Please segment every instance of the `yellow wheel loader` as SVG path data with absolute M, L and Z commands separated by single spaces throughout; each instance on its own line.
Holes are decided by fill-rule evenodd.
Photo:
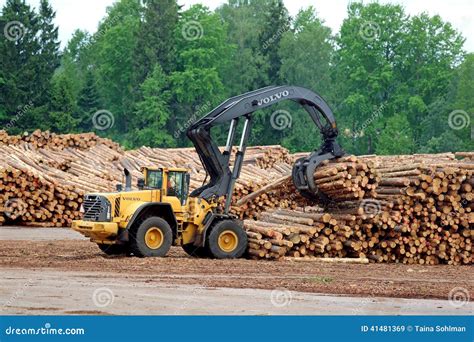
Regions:
M 328 200 L 317 188 L 313 178 L 314 171 L 322 161 L 342 156 L 344 153 L 335 140 L 338 134 L 335 120 L 330 108 L 319 95 L 307 89 L 294 86 L 280 86 L 263 88 L 228 99 L 192 125 L 187 131 L 187 135 L 193 143 L 210 180 L 189 194 L 190 176 L 188 170 L 180 168 L 142 168 L 143 176 L 137 183 L 138 190 L 132 190 L 130 172 L 125 169 L 125 190 L 120 183 L 116 192 L 86 194 L 83 203 L 83 219 L 73 221 L 72 228 L 97 243 L 100 249 L 107 254 L 127 254 L 146 257 L 166 255 L 172 245 L 181 246 L 191 257 L 238 258 L 244 254 L 247 246 L 247 237 L 241 221 L 229 213 L 234 185 L 240 174 L 251 126 L 251 117 L 254 112 L 285 100 L 291 100 L 302 105 L 309 114 L 321 133 L 323 142 L 321 147 L 295 163 L 292 174 L 295 186 L 302 195 L 323 203 Z M 226 146 L 222 152 L 211 136 L 211 127 L 230 122 Z M 240 141 L 231 169 L 230 159 L 239 121 L 244 119 Z M 219 205 L 225 198 L 225 205 Z

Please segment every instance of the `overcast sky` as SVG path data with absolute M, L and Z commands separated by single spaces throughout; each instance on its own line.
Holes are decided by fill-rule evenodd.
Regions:
M 388 1 L 380 0 L 381 3 L 396 3 L 404 6 L 408 14 L 413 15 L 425 11 L 432 15 L 438 14 L 445 20 L 450 22 L 455 28 L 461 32 L 466 39 L 465 48 L 468 52 L 474 52 L 474 0 L 392 0 Z M 116 0 L 49 0 L 56 11 L 56 23 L 59 27 L 59 35 L 63 46 L 68 41 L 75 29 L 83 29 L 92 33 L 96 31 L 99 20 L 103 18 L 106 12 L 106 7 L 111 5 Z M 310 5 L 314 6 L 319 15 L 334 32 L 338 32 L 341 24 L 346 15 L 346 8 L 350 0 L 283 0 L 292 15 L 296 14 L 300 8 L 304 8 Z M 178 0 L 178 3 L 183 4 L 186 8 L 195 3 L 201 3 L 212 9 L 227 1 L 223 0 Z M 38 6 L 39 0 L 27 0 L 26 2 L 34 7 Z M 0 0 L 1 7 L 5 4 L 5 0 Z

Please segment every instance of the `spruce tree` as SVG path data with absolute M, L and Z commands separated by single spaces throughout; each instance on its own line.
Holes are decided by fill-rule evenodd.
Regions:
M 55 13 L 47 0 L 41 0 L 39 10 L 39 15 L 38 19 L 40 32 L 39 38 L 40 50 L 40 59 L 37 88 L 43 101 L 47 101 L 47 96 L 51 79 L 55 70 L 60 64 L 60 56 L 59 52 L 60 44 L 58 40 L 58 28 L 53 23 L 56 13 Z
M 89 130 L 91 125 L 91 119 L 97 110 L 101 109 L 101 104 L 99 92 L 98 92 L 94 75 L 90 69 L 86 74 L 85 79 L 85 83 L 79 94 L 77 104 L 77 118 L 79 122 L 78 127 L 82 130 Z
M 263 29 L 259 36 L 260 48 L 261 54 L 266 58 L 268 65 L 268 78 L 272 84 L 279 84 L 279 72 L 281 64 L 281 60 L 278 54 L 280 46 L 280 42 L 284 33 L 290 29 L 290 18 L 287 10 L 282 0 L 272 0 L 268 2 L 264 16 L 264 20 Z
M 30 103 L 37 105 L 39 95 L 37 90 L 36 77 L 40 62 L 38 55 L 40 51 L 37 35 L 39 30 L 38 19 L 34 11 L 23 0 L 7 0 L 2 10 L 2 14 L 0 18 L 0 31 L 2 35 L 0 42 L 0 116 L 1 124 L 5 124 L 12 119 L 18 116 L 19 109 Z M 17 126 L 24 129 L 33 126 L 37 120 L 28 116 L 32 113 L 29 112 L 22 115 L 16 123 Z
M 135 61 L 136 83 L 138 85 L 142 84 L 149 74 L 153 71 L 155 64 L 159 64 L 165 73 L 169 73 L 174 69 L 175 55 L 176 54 L 174 33 L 178 22 L 178 13 L 179 7 L 176 0 L 144 0 L 143 17 L 140 26 L 135 55 Z

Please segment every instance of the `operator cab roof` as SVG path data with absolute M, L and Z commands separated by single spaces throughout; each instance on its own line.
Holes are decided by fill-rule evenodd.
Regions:
M 173 172 L 187 172 L 190 170 L 183 168 L 169 167 L 141 167 L 141 171 L 145 170 L 156 171 L 161 171 L 159 170 L 166 172 L 170 171 Z

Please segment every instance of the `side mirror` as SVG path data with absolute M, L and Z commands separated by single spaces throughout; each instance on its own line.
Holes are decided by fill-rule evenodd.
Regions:
M 139 190 L 143 190 L 143 189 L 145 185 L 145 180 L 143 178 L 139 178 L 137 181 L 137 186 Z
M 121 192 L 123 191 L 123 187 L 122 184 L 118 183 L 120 184 L 116 184 L 116 190 L 117 192 Z

